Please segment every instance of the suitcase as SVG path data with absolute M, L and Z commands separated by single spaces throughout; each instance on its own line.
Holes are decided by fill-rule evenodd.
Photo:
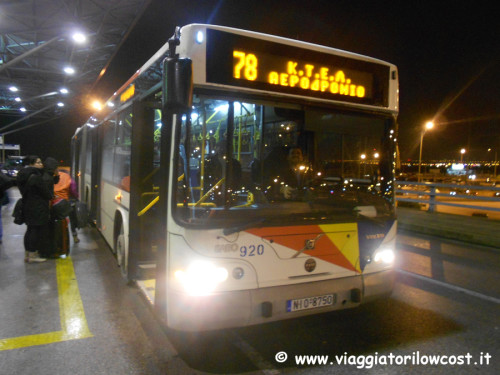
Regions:
M 50 240 L 51 248 L 52 252 L 51 257 L 59 257 L 62 255 L 69 255 L 70 249 L 70 235 L 68 225 L 68 218 L 57 220 L 52 221 L 51 226 L 50 234 L 51 242 Z
M 75 201 L 77 202 L 74 202 L 73 210 L 74 220 L 75 218 L 76 227 L 80 229 L 86 227 L 89 221 L 87 205 L 84 203 L 79 201 Z

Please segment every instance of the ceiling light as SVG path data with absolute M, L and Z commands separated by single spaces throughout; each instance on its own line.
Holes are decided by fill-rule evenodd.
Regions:
M 79 32 L 77 32 L 73 34 L 72 37 L 75 42 L 79 44 L 84 43 L 86 41 L 86 37 L 83 33 Z
M 102 109 L 102 104 L 98 101 L 97 100 L 93 102 L 92 105 L 93 108 L 99 111 Z
M 26 112 L 26 108 L 25 107 L 21 107 L 20 110 L 22 112 Z
M 59 107 L 64 107 L 64 103 L 60 102 L 58 102 L 57 105 Z
M 67 94 L 69 92 L 66 88 L 62 88 L 59 90 L 61 94 Z
M 63 69 L 66 74 L 71 75 L 75 73 L 75 72 L 74 68 L 67 66 L 69 67 L 66 67 Z
M 14 100 L 17 102 L 21 102 L 21 98 L 20 97 L 16 97 Z
M 18 88 L 14 86 L 11 86 L 10 85 L 9 90 L 13 92 L 17 92 L 18 90 Z

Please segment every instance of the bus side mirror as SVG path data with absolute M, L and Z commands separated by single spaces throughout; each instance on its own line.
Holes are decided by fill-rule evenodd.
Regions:
M 193 83 L 192 62 L 190 59 L 181 58 L 172 58 L 168 57 L 163 62 L 163 107 L 167 109 L 189 109 L 192 104 Z

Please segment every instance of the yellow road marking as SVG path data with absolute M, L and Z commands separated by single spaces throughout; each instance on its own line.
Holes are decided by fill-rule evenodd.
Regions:
M 93 336 L 88 327 L 78 286 L 71 257 L 64 259 L 56 259 L 56 270 L 58 289 L 61 330 L 59 331 L 39 334 L 4 339 L 0 339 L 0 351 L 47 344 L 77 339 L 87 338 Z

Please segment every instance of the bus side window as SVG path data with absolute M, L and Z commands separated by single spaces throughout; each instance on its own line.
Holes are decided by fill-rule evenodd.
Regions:
M 132 112 L 126 111 L 119 114 L 117 125 L 116 137 L 115 154 L 113 179 L 114 183 L 121 187 L 124 191 L 130 191 L 130 169 L 131 147 Z
M 103 123 L 101 128 L 103 133 L 102 135 L 103 139 L 102 144 L 102 161 L 101 176 L 103 180 L 110 181 L 110 176 L 113 176 L 114 160 L 115 129 L 115 123 L 114 119 L 110 119 Z

